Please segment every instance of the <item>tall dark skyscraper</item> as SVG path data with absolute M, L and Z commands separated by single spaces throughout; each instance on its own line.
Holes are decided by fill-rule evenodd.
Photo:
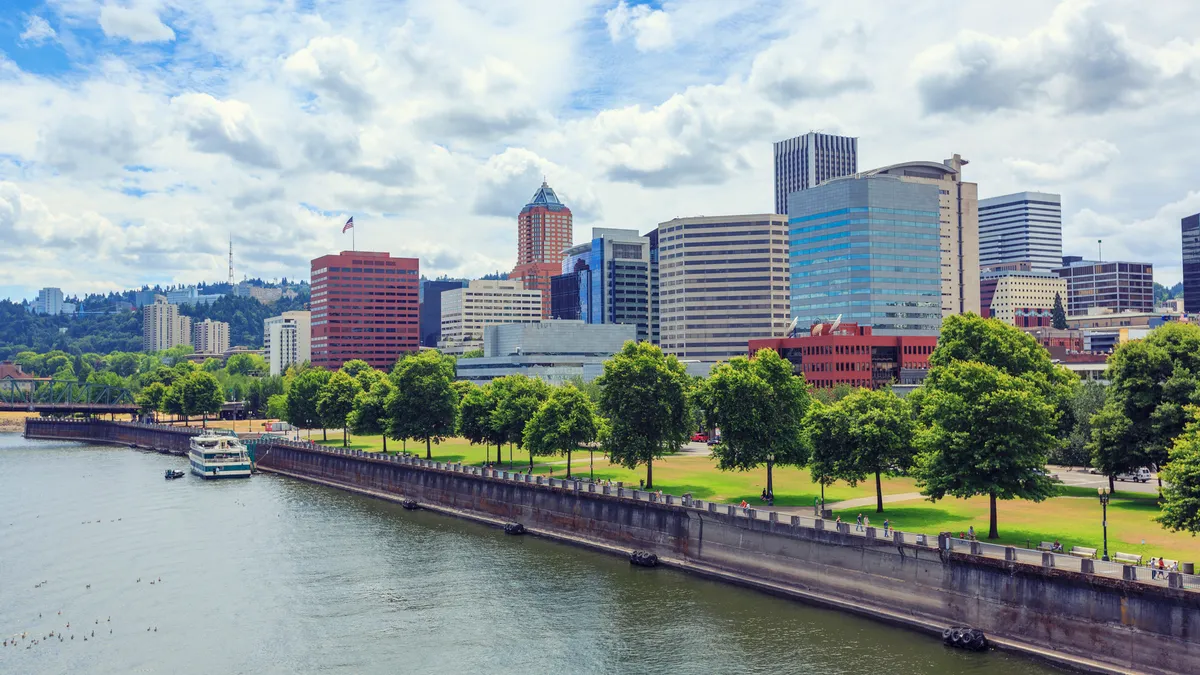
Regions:
M 1181 220 L 1182 238 L 1182 261 L 1184 296 L 1184 311 L 1191 313 L 1200 312 L 1200 213 L 1185 217 Z
M 460 289 L 466 287 L 467 282 L 463 280 L 423 280 L 421 284 L 421 300 L 419 313 L 420 317 L 421 347 L 436 347 L 440 338 L 441 330 L 441 293 L 447 290 Z

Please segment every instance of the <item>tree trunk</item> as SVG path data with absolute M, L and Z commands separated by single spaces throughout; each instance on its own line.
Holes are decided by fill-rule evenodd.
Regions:
M 529 463 L 530 473 L 533 473 L 534 467 L 534 459 L 532 447 L 529 452 Z M 511 449 L 512 445 L 510 443 L 510 457 L 511 455 Z
M 880 471 L 875 471 L 875 478 L 877 497 L 877 513 L 881 513 L 884 511 L 881 484 Z
M 594 482 L 594 449 L 589 447 L 589 479 Z
M 322 429 L 323 441 L 327 441 L 327 429 L 326 429 L 324 424 L 323 423 Z
M 343 447 L 347 447 L 348 443 L 347 427 L 343 427 Z
M 647 476 L 645 488 L 650 491 L 653 487 L 653 477 L 652 479 L 653 472 L 652 470 L 653 458 L 649 458 L 647 462 Z
M 387 452 L 387 437 L 385 432 L 382 436 L 383 450 L 383 451 L 386 455 Z
M 995 493 L 989 493 L 990 503 L 990 526 L 988 538 L 991 539 L 995 539 L 999 537 L 997 523 L 997 502 Z
M 767 461 L 767 486 L 768 504 L 773 498 L 773 461 Z
M 1108 478 L 1110 494 L 1115 493 L 1115 484 L 1114 477 L 1111 473 Z
M 428 436 L 426 439 L 427 450 L 427 454 L 426 459 L 431 459 L 431 440 Z
M 571 467 L 571 449 L 568 448 L 567 453 L 568 462 L 567 465 L 567 478 L 570 479 L 572 478 Z

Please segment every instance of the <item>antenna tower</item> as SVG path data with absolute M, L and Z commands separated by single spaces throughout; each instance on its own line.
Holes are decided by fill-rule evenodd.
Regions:
M 229 252 L 228 275 L 228 282 L 231 288 L 230 292 L 232 293 L 234 282 L 233 250 L 232 241 L 232 234 L 229 235 Z

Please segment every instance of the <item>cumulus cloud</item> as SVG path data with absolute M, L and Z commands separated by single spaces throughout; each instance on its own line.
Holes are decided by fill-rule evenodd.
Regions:
M 1004 163 L 1018 178 L 1035 183 L 1058 183 L 1090 177 L 1104 170 L 1119 156 L 1120 152 L 1116 145 L 1102 139 L 1091 139 L 1061 151 L 1052 161 L 1041 162 L 1027 159 L 1008 157 L 1004 159 Z
M 620 0 L 618 4 L 605 13 L 605 22 L 611 39 L 615 44 L 629 37 L 633 38 L 635 47 L 638 51 L 645 52 L 665 49 L 671 46 L 674 41 L 670 14 L 660 9 L 652 9 L 646 4 L 629 5 L 625 0 Z
M 795 42 L 780 42 L 759 53 L 753 60 L 748 83 L 776 103 L 785 106 L 804 99 L 825 98 L 846 92 L 867 90 L 871 88 L 870 81 L 857 66 L 844 59 L 835 59 L 824 47 L 821 54 L 811 53 L 807 55 L 801 52 L 801 46 Z
M 1080 209 L 1064 223 L 1064 251 L 1084 252 L 1085 257 L 1094 255 L 1097 239 L 1103 240 L 1103 253 L 1106 260 L 1117 259 L 1151 263 L 1155 265 L 1156 279 L 1163 283 L 1170 279 L 1178 279 L 1181 262 L 1180 247 L 1181 243 L 1180 222 L 1183 217 L 1200 213 L 1200 191 L 1193 190 L 1177 201 L 1164 205 L 1149 216 L 1127 220 L 1088 208 Z
M 19 41 L 24 44 L 35 45 L 39 45 L 47 41 L 53 40 L 58 36 L 46 19 L 37 15 L 30 15 L 27 19 L 25 28 L 19 37 Z
M 277 153 L 263 138 L 257 121 L 250 106 L 239 100 L 219 100 L 206 93 L 189 93 L 172 98 L 171 103 L 179 124 L 194 147 L 203 152 L 224 154 L 248 165 L 266 168 L 277 168 L 281 165 Z
M 525 148 L 507 148 L 501 153 L 492 156 L 478 171 L 477 182 L 478 187 L 472 209 L 475 214 L 513 219 L 522 206 L 528 202 L 543 180 L 548 182 L 562 201 L 570 208 L 575 222 L 590 222 L 600 217 L 600 201 L 577 174 L 552 162 Z
M 344 36 L 339 36 L 317 37 L 309 41 L 307 45 L 289 56 L 284 63 L 284 70 L 320 95 L 333 106 L 358 119 L 366 118 L 376 106 L 370 83 L 381 65 L 377 57 L 362 50 L 356 42 Z
M 176 38 L 175 32 L 161 20 L 155 8 L 149 5 L 125 6 L 113 4 L 106 4 L 100 9 L 99 20 L 100 26 L 108 37 L 123 38 L 136 43 L 169 42 Z
M 103 115 L 70 113 L 45 128 L 39 143 L 39 158 L 61 173 L 76 174 L 84 178 L 92 178 L 119 173 L 124 165 L 137 163 L 143 148 L 149 140 L 150 129 L 140 123 L 129 110 L 107 110 Z
M 1132 41 L 1123 27 L 1106 22 L 1089 0 L 1066 0 L 1056 7 L 1047 24 L 1020 38 L 999 38 L 976 31 L 963 31 L 951 42 L 937 45 L 919 55 L 915 62 L 916 85 L 925 108 L 933 112 L 964 111 L 984 112 L 1001 109 L 1023 109 L 1044 103 L 1071 113 L 1101 113 L 1119 106 L 1140 105 L 1163 94 L 1165 86 L 1193 85 L 1195 80 L 1186 74 L 1197 62 L 1195 50 L 1185 59 L 1175 46 L 1161 48 Z

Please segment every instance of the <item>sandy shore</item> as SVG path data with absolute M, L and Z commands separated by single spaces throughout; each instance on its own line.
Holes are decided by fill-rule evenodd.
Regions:
M 0 432 L 22 432 L 24 429 L 24 419 L 27 417 L 36 417 L 37 413 L 15 412 L 0 412 Z

